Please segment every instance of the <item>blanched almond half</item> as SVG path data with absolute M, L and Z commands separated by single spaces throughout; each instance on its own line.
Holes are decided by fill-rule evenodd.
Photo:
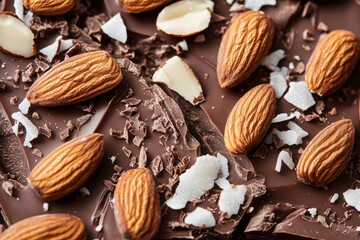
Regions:
M 160 82 L 164 83 L 171 89 L 176 92 L 180 95 L 186 100 L 195 105 L 199 104 L 205 100 L 203 94 L 202 88 L 198 79 L 195 75 L 191 68 L 178 56 L 174 56 L 166 61 L 163 65 L 158 68 L 154 74 L 152 80 L 155 82 Z
M 198 33 L 202 31 L 208 27 L 210 22 L 211 16 L 211 12 L 213 11 L 214 3 L 209 0 L 183 0 L 174 3 L 164 8 L 159 14 L 156 23 L 157 28 L 162 31 L 170 35 L 179 36 L 190 36 Z
M 36 52 L 35 44 L 34 39 L 34 35 L 30 29 L 15 15 L 9 12 L 2 12 L 0 15 L 0 50 L 13 55 L 28 58 L 33 56 Z

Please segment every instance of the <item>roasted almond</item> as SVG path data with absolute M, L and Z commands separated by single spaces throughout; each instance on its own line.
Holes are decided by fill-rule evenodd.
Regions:
M 78 137 L 62 145 L 52 152 L 39 163 L 30 173 L 28 180 L 30 184 L 36 191 L 42 199 L 51 201 L 62 198 L 74 191 L 83 185 L 96 170 L 104 154 L 104 144 L 103 135 L 95 133 L 88 135 Z
M 305 78 L 307 86 L 312 93 L 315 93 L 321 96 L 327 95 L 333 93 L 341 87 L 351 74 L 359 60 L 360 56 L 360 44 L 354 33 L 346 30 L 334 30 L 318 42 L 308 62 L 305 74 Z
M 156 233 L 159 227 L 161 215 L 160 210 L 160 204 L 156 187 L 152 174 L 148 169 L 132 169 L 124 173 L 119 180 L 116 186 L 114 194 L 114 210 L 116 222 L 119 230 L 122 234 L 130 239 L 139 240 L 147 240 L 152 238 Z
M 118 85 L 122 79 L 122 72 L 115 59 L 110 56 L 106 51 L 95 51 L 74 56 L 56 65 L 38 79 L 30 88 L 27 93 L 27 97 L 30 102 L 35 105 L 46 106 L 57 106 L 68 105 L 78 103 L 95 97 L 109 91 Z
M 225 144 L 228 150 L 237 154 L 243 154 L 248 152 L 257 145 L 258 145 L 265 135 L 275 115 L 276 109 L 276 99 L 274 90 L 269 84 L 263 84 L 253 88 L 244 95 L 235 105 L 229 115 L 225 126 L 224 137 Z
M 33 240 L 56 239 L 64 239 L 83 240 L 87 240 L 85 226 L 81 219 L 71 215 L 67 214 L 46 214 L 28 218 L 18 222 L 12 225 L 6 230 L 0 234 L 0 240 Z
M 255 70 L 261 63 L 269 51 L 273 41 L 275 30 L 273 22 L 262 13 L 258 11 L 248 11 L 236 17 L 234 21 L 230 25 L 223 36 L 218 53 L 217 74 L 219 83 L 222 88 L 227 88 L 232 87 L 246 80 Z
M 24 0 L 23 3 L 26 8 L 35 13 L 39 15 L 49 16 L 53 16 L 60 15 L 70 12 L 75 6 L 76 2 L 76 0 Z
M 155 1 L 151 0 L 120 0 L 122 7 L 125 12 L 134 13 L 141 13 L 149 11 L 155 9 L 168 3 L 172 1 L 173 0 L 159 0 Z
M 302 182 L 315 186 L 323 186 L 333 181 L 345 168 L 351 156 L 354 144 L 355 130 L 351 120 L 347 119 L 344 119 L 331 124 L 318 133 L 309 143 L 302 154 L 298 162 L 296 171 L 297 177 Z

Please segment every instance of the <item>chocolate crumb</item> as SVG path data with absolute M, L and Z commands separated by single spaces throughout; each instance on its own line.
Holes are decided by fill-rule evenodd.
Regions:
M 139 155 L 139 162 L 138 164 L 140 168 L 145 168 L 147 165 L 147 148 L 142 146 L 141 147 Z
M 338 114 L 338 112 L 336 108 L 334 106 L 328 113 L 329 115 L 334 116 Z
M 4 90 L 6 87 L 6 83 L 2 80 L 0 80 L 0 89 Z
M 130 157 L 132 153 L 132 151 L 126 147 L 124 146 L 123 145 L 122 150 L 127 157 Z
M 198 34 L 194 40 L 195 43 L 201 43 L 206 41 L 205 36 L 204 34 L 199 34 L 199 36 Z
M 152 171 L 155 177 L 156 176 L 157 176 L 163 171 L 164 167 L 162 160 L 160 156 L 156 156 L 151 162 L 150 164 L 150 168 Z
M 141 99 L 133 98 L 129 98 L 121 100 L 121 102 L 128 105 L 129 106 L 135 106 L 139 105 L 142 101 Z
M 50 65 L 46 63 L 47 62 L 41 60 L 38 58 L 37 58 L 34 60 L 36 65 L 37 65 L 37 69 L 34 70 L 37 72 L 43 72 L 47 71 L 50 67 Z
M 75 125 L 78 130 L 87 122 L 89 121 L 92 116 L 92 114 L 89 114 L 85 115 L 81 117 L 77 118 Z
M 14 186 L 11 182 L 7 181 L 6 181 L 2 183 L 2 187 L 5 192 L 10 196 L 13 196 L 13 192 Z
M 258 158 L 265 159 L 266 155 L 267 155 L 268 149 L 265 144 L 262 144 L 259 148 L 258 147 L 254 153 L 253 151 L 252 157 Z
M 14 106 L 16 106 L 16 105 L 18 101 L 18 97 L 16 96 L 14 96 L 10 98 L 10 104 Z
M 324 113 L 323 112 L 325 109 L 325 104 L 324 102 L 320 100 L 321 101 L 317 101 L 315 107 L 316 112 L 320 115 Z
M 296 66 L 295 68 L 295 72 L 299 74 L 300 75 L 304 73 L 306 68 L 304 63 L 303 62 L 299 62 Z
M 132 157 L 130 161 L 129 167 L 130 166 L 131 167 L 135 167 L 133 168 L 137 167 L 138 163 L 137 165 L 137 158 L 136 157 Z
M 35 119 L 39 120 L 40 118 L 40 117 L 39 113 L 35 112 L 32 113 L 32 118 Z
M 39 133 L 45 136 L 50 139 L 52 135 L 52 131 L 51 130 L 45 122 L 44 127 L 38 127 Z
M 70 129 L 68 128 L 60 132 L 60 139 L 63 141 L 67 139 L 70 135 Z
M 328 223 L 326 221 L 325 217 L 320 215 L 317 217 L 317 221 L 321 223 L 325 228 L 330 229 L 330 227 Z
M 321 22 L 320 21 L 317 27 L 317 30 L 321 32 L 328 32 L 329 31 L 328 27 L 325 23 Z
M 41 151 L 39 149 L 35 148 L 32 152 L 32 154 L 33 154 L 38 157 L 43 157 L 43 155 Z
M 303 33 L 303 40 L 310 42 L 316 41 L 315 40 L 313 33 L 312 34 L 311 30 L 307 29 L 305 29 Z
M 71 131 L 73 131 L 75 128 L 75 126 L 71 120 L 70 120 L 66 123 L 66 127 Z

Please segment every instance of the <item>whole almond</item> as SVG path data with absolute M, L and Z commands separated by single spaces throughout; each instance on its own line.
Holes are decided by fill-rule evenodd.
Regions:
M 344 30 L 334 30 L 318 42 L 309 60 L 305 74 L 305 80 L 310 91 L 321 96 L 327 95 L 333 93 L 341 87 L 351 74 L 360 58 L 360 44 L 354 33 Z
M 222 88 L 226 88 L 235 86 L 247 79 L 261 63 L 269 51 L 273 41 L 275 31 L 275 27 L 272 21 L 263 14 L 258 11 L 248 11 L 236 17 L 226 31 L 221 42 L 218 54 L 217 75 L 219 83 Z
M 120 0 L 122 7 L 125 12 L 134 13 L 141 13 L 149 11 L 155 9 L 164 5 L 172 1 L 173 0 L 159 0 L 155 1 L 151 0 Z
M 77 0 L 24 0 L 23 3 L 26 8 L 35 13 L 39 15 L 50 16 L 54 16 L 64 14 L 69 12 L 75 7 L 76 1 Z
M 18 222 L 12 225 L 6 230 L 0 234 L 0 240 L 31 240 L 58 239 L 87 240 L 85 226 L 81 219 L 71 215 L 67 214 L 46 214 L 28 218 Z
M 355 130 L 351 120 L 347 119 L 344 119 L 331 124 L 318 133 L 310 142 L 302 154 L 297 165 L 296 173 L 299 180 L 307 184 L 315 186 L 323 186 L 334 180 L 345 168 L 351 156 L 354 144 Z
M 106 51 L 95 51 L 74 56 L 56 65 L 38 79 L 30 88 L 27 93 L 28 100 L 33 104 L 43 106 L 51 106 L 49 107 L 75 104 L 90 99 L 109 91 L 118 85 L 122 79 L 122 72 L 115 59 L 110 56 Z
M 235 105 L 229 115 L 225 126 L 224 137 L 225 144 L 228 150 L 237 154 L 245 154 L 258 145 L 265 135 L 275 115 L 276 109 L 276 99 L 274 90 L 269 84 L 263 84 L 253 88 L 244 95 Z
M 114 209 L 115 217 L 119 231 L 130 239 L 139 240 L 147 240 L 152 238 L 156 233 L 159 227 L 161 215 L 160 210 L 160 204 L 156 187 L 152 174 L 148 169 L 132 169 L 123 174 L 116 186 L 114 194 Z
M 104 154 L 104 144 L 103 135 L 95 133 L 88 135 L 78 137 L 62 145 L 52 152 L 39 163 L 30 173 L 28 180 L 30 184 L 36 191 L 42 199 L 50 201 L 62 198 L 74 191 L 83 185 L 96 170 Z

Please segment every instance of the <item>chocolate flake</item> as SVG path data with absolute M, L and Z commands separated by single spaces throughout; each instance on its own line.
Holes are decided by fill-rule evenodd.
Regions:
M 122 150 L 127 157 L 130 157 L 132 153 L 132 151 L 126 147 L 124 146 L 123 145 Z
M 10 98 L 10 104 L 14 106 L 16 106 L 16 105 L 18 101 L 18 97 L 16 96 L 14 96 Z
M 147 165 L 147 148 L 142 146 L 141 145 L 140 154 L 139 152 L 139 157 L 138 166 L 141 168 L 145 168 Z
M 128 105 L 129 106 L 135 106 L 139 105 L 142 101 L 141 99 L 135 98 L 129 98 L 121 100 L 121 102 Z
M 163 171 L 164 167 L 162 160 L 160 156 L 156 156 L 151 162 L 150 164 L 150 168 L 152 171 L 154 176 L 157 176 Z
M 41 151 L 39 149 L 35 148 L 32 152 L 32 154 L 33 154 L 38 157 L 43 157 L 43 155 Z
M 5 192 L 10 196 L 13 196 L 13 192 L 14 186 L 10 181 L 6 181 L 2 183 L 2 187 Z
M 89 114 L 85 115 L 81 117 L 77 118 L 75 125 L 78 130 L 82 127 L 80 126 L 82 126 L 91 119 L 92 115 L 93 114 Z
M 38 127 L 39 133 L 45 136 L 50 139 L 52 135 L 52 131 L 51 130 L 46 123 L 45 123 L 43 127 L 39 126 L 41 127 Z
M 6 84 L 5 81 L 1 80 L 0 81 L 0 89 L 4 90 L 6 88 Z

